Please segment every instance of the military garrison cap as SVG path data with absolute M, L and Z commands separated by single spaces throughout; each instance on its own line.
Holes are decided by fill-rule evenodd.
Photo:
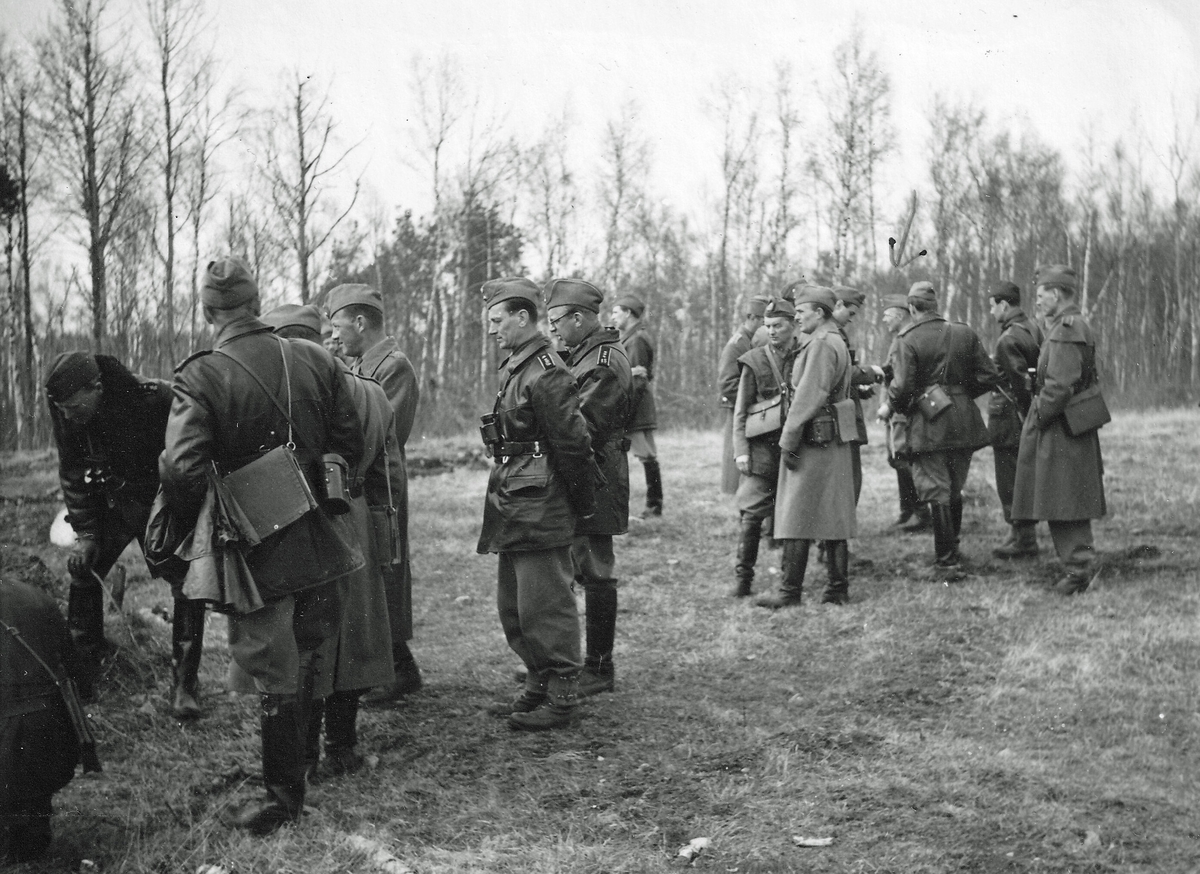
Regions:
M 803 277 L 786 285 L 780 295 L 781 299 L 795 302 L 796 292 L 807 284 L 807 279 Z
M 284 304 L 274 309 L 261 317 L 262 321 L 276 331 L 289 327 L 301 327 L 312 331 L 317 334 L 322 333 L 321 316 L 319 310 L 313 305 Z
M 866 293 L 854 288 L 843 286 L 838 286 L 833 289 L 836 300 L 841 300 L 847 307 L 854 306 L 860 307 L 865 303 L 866 297 Z
M 1059 264 L 1039 266 L 1035 271 L 1034 278 L 1034 287 L 1043 286 L 1049 288 L 1058 288 L 1073 293 L 1078 292 L 1078 278 L 1075 270 L 1067 265 Z
M 912 284 L 906 296 L 910 299 L 922 300 L 930 302 L 936 302 L 937 294 L 935 286 L 930 281 L 919 281 Z
M 543 289 L 547 309 L 563 306 L 569 306 L 598 314 L 604 297 L 602 292 L 589 282 L 579 279 L 552 279 Z
M 527 278 L 521 277 L 507 277 L 490 280 L 482 284 L 481 290 L 485 304 L 489 308 L 505 301 L 517 299 L 531 303 L 536 311 L 538 307 L 541 295 L 537 285 Z
M 212 261 L 207 264 L 201 292 L 201 300 L 204 305 L 220 310 L 234 309 L 257 299 L 259 295 L 259 289 L 247 265 L 238 258 L 226 258 Z
M 352 284 L 343 284 L 335 287 L 328 293 L 326 308 L 327 315 L 331 318 L 339 311 L 349 306 L 356 305 L 370 307 L 377 310 L 382 314 L 384 312 L 381 292 L 368 285 L 356 283 Z
M 908 306 L 908 300 L 906 296 L 901 294 L 889 294 L 882 297 L 882 306 L 883 310 L 891 309 L 893 308 L 907 310 Z
M 100 379 L 100 371 L 94 355 L 81 351 L 72 351 L 59 354 L 47 369 L 45 383 L 47 395 L 51 401 L 64 402 L 81 389 L 94 384 Z
M 769 297 L 756 296 L 749 301 L 747 307 L 747 315 L 757 317 L 763 317 L 772 301 Z
M 645 310 L 646 304 L 641 298 L 634 294 L 627 293 L 617 298 L 614 302 L 614 306 L 620 306 L 630 311 L 635 317 L 640 318 Z
M 831 313 L 837 303 L 832 288 L 814 285 L 806 284 L 796 290 L 795 304 L 797 308 L 803 303 L 815 304 L 823 306 Z
M 795 314 L 795 307 L 792 302 L 784 299 L 770 301 L 766 307 L 764 315 L 766 318 L 779 317 L 794 318 Z

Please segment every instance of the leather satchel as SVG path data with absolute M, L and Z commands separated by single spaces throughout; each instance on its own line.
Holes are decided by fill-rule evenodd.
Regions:
M 1072 437 L 1079 437 L 1096 430 L 1111 421 L 1111 415 L 1105 402 L 1098 383 L 1093 384 L 1077 393 L 1067 402 L 1063 415 L 1065 432 Z
M 859 440 L 858 426 L 857 405 L 853 398 L 847 398 L 833 403 L 832 408 L 837 421 L 837 441 L 842 444 L 857 444 L 864 441 Z
M 745 437 L 752 438 L 767 435 L 781 430 L 783 422 L 783 398 L 782 393 L 771 398 L 747 406 L 745 429 Z
M 273 449 L 246 465 L 224 476 L 222 480 L 260 541 L 284 529 L 319 505 L 294 450 L 287 444 Z

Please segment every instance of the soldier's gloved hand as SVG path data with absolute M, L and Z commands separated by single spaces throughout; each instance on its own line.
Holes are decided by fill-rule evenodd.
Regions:
M 736 457 L 735 464 L 739 472 L 744 475 L 750 475 L 750 456 L 746 455 Z
M 799 456 L 789 451 L 784 455 L 783 459 L 784 463 L 788 470 L 795 471 L 799 470 L 801 460 Z
M 100 546 L 91 538 L 79 538 L 73 547 L 67 563 L 69 573 L 73 576 L 79 578 L 89 578 L 100 553 Z
M 873 373 L 876 383 L 881 383 L 885 381 L 886 373 L 882 367 L 875 365 L 871 365 L 869 368 Z

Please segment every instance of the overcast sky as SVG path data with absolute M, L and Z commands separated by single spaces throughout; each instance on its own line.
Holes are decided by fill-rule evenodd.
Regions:
M 650 0 L 489 0 L 343 0 L 339 2 L 208 0 L 227 82 L 239 84 L 251 104 L 266 105 L 277 99 L 284 72 L 295 68 L 331 83 L 331 105 L 346 142 L 363 140 L 356 156 L 381 204 L 425 206 L 425 185 L 405 165 L 411 154 L 411 58 L 455 55 L 484 106 L 529 141 L 568 103 L 577 119 L 578 158 L 589 177 L 603 123 L 631 99 L 641 105 L 641 127 L 653 145 L 656 189 L 683 208 L 695 209 L 718 178 L 719 124 L 702 108 L 716 81 L 731 73 L 768 95 L 776 61 L 790 60 L 799 86 L 810 93 L 828 76 L 834 46 L 848 35 L 856 15 L 891 81 L 900 153 L 889 168 L 888 185 L 896 203 L 906 190 L 927 183 L 919 177 L 929 109 L 937 92 L 954 99 L 971 99 L 1012 130 L 1030 129 L 1072 158 L 1090 125 L 1105 144 L 1130 130 L 1136 117 L 1161 153 L 1171 140 L 1173 98 L 1189 112 L 1200 87 L 1200 2 L 1186 0 L 1060 0 L 1056 2 L 974 2 L 963 0 L 825 2 L 769 0 L 661 2 Z M 56 5 L 50 0 L 0 0 L 0 21 L 7 31 L 33 32 Z M 140 27 L 142 0 L 109 0 L 127 29 Z

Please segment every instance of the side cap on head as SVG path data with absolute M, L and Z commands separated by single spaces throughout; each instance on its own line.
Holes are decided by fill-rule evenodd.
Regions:
M 833 290 L 827 287 L 807 284 L 796 290 L 795 304 L 796 308 L 805 303 L 822 305 L 831 312 L 835 308 L 836 300 Z
M 322 322 L 320 313 L 316 306 L 310 305 L 284 304 L 274 309 L 261 317 L 262 321 L 276 331 L 289 327 L 300 327 L 311 330 L 319 335 L 322 331 Z
M 931 302 L 936 302 L 937 294 L 935 286 L 930 281 L 919 281 L 912 284 L 907 294 L 908 299 L 913 299 Z
M 1050 288 L 1059 288 L 1074 293 L 1078 291 L 1078 278 L 1074 269 L 1067 265 L 1061 264 L 1039 266 L 1035 271 L 1034 278 L 1034 287 L 1043 286 Z
M 327 298 L 326 309 L 327 315 L 331 318 L 340 310 L 352 305 L 359 305 L 374 308 L 382 314 L 384 311 L 381 293 L 369 285 L 355 283 L 339 285 L 330 290 Z
M 763 317 L 772 301 L 769 297 L 758 296 L 753 298 L 748 302 L 747 309 L 747 315 L 753 317 Z
M 201 300 L 204 305 L 220 310 L 233 309 L 256 300 L 259 295 L 259 290 L 248 266 L 239 259 L 231 257 L 212 261 L 207 265 L 201 291 Z
M 481 290 L 485 305 L 489 308 L 505 301 L 516 299 L 528 301 L 537 310 L 540 302 L 541 294 L 535 283 L 524 277 L 506 277 L 487 281 L 481 286 Z
M 795 307 L 792 302 L 785 299 L 771 300 L 767 305 L 764 315 L 766 318 L 779 317 L 794 318 L 795 314 Z
M 614 302 L 614 306 L 620 306 L 630 311 L 635 317 L 640 318 L 645 310 L 646 304 L 640 297 L 634 294 L 628 293 L 617 298 Z
M 866 293 L 854 288 L 845 286 L 838 286 L 833 289 L 836 300 L 840 300 L 848 307 L 853 306 L 862 307 L 866 299 Z
M 566 279 L 552 279 L 545 285 L 543 290 L 547 309 L 563 306 L 570 306 L 595 313 L 599 313 L 604 297 L 603 293 L 591 283 L 580 279 L 568 278 Z
M 100 371 L 94 355 L 83 351 L 71 351 L 58 354 L 47 369 L 45 383 L 47 395 L 51 401 L 58 402 L 66 401 L 79 390 L 95 383 L 100 377 Z
M 908 299 L 905 295 L 899 294 L 887 294 L 882 299 L 882 309 L 885 310 L 895 308 L 907 311 L 908 307 Z

